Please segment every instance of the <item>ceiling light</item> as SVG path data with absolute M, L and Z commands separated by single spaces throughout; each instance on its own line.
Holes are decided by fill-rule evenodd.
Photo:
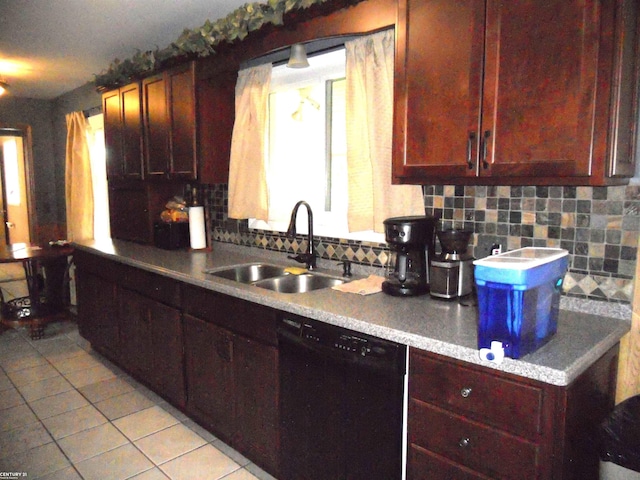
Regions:
M 1 96 L 8 92 L 9 86 L 9 85 L 4 79 L 0 77 L 0 96 Z
M 304 68 L 309 67 L 305 48 L 303 44 L 295 44 L 291 46 L 291 51 L 289 60 L 286 67 L 293 68 Z

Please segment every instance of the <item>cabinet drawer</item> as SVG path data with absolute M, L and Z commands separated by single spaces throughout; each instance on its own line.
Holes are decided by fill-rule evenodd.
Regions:
M 409 456 L 407 476 L 408 480 L 491 480 L 491 478 L 480 473 L 474 471 L 462 465 L 453 462 L 446 458 L 424 449 L 416 445 L 409 446 Z
M 122 265 L 119 263 L 105 258 L 101 256 L 92 254 L 78 249 L 73 254 L 74 262 L 82 271 L 90 273 L 109 281 L 118 282 L 122 274 Z
M 276 330 L 276 315 L 273 309 L 212 291 L 203 288 L 185 285 L 183 291 L 183 306 L 184 312 L 250 338 L 272 345 L 277 345 Z
M 543 414 L 544 392 L 542 388 L 493 375 L 487 370 L 482 371 L 439 359 L 434 356 L 411 350 L 410 361 L 409 392 L 410 397 L 437 405 L 460 414 L 465 415 L 516 434 L 532 438 L 543 433 Z
M 120 283 L 123 287 L 128 288 L 144 295 L 154 300 L 179 309 L 181 304 L 180 297 L 180 283 L 174 279 L 133 267 L 123 266 L 122 275 Z
M 411 443 L 492 477 L 511 479 L 519 478 L 526 479 L 536 478 L 539 463 L 541 457 L 540 446 L 529 441 L 425 403 L 411 398 L 409 408 L 409 438 Z

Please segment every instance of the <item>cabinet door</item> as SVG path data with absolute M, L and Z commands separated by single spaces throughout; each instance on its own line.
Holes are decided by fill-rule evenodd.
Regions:
M 136 292 L 122 287 L 119 291 L 119 310 L 121 338 L 121 357 L 124 368 L 143 381 L 147 381 L 151 376 L 152 358 L 153 354 L 150 325 L 150 311 L 147 299 Z
M 149 300 L 153 356 L 152 383 L 157 387 L 158 392 L 180 408 L 185 408 L 186 396 L 184 377 L 183 340 L 181 317 L 180 311 L 155 301 Z
M 482 124 L 481 129 L 480 174 L 503 177 L 519 177 L 589 176 L 590 172 L 593 127 L 598 76 L 598 58 L 601 30 L 601 2 L 594 0 L 553 0 L 542 2 L 535 0 L 512 2 L 488 0 Z
M 170 129 L 171 133 L 170 175 L 174 178 L 194 179 L 196 175 L 195 140 L 195 133 L 196 129 L 194 80 L 193 63 L 189 63 L 187 68 L 167 72 L 167 79 L 169 90 Z
M 212 78 L 200 79 L 197 83 L 197 123 L 199 178 L 202 183 L 209 184 L 227 183 L 228 177 L 231 142 L 235 111 L 235 85 L 238 71 L 233 72 L 221 72 Z
M 86 271 L 78 267 L 77 274 L 77 295 L 79 332 L 85 338 L 98 350 L 113 359 L 118 358 L 119 348 L 119 334 L 117 300 L 117 289 L 116 284 Z
M 102 98 L 104 118 L 107 178 L 111 180 L 126 178 L 133 179 L 142 179 L 142 139 L 140 101 L 140 91 L 139 84 L 135 83 L 104 94 Z
M 624 0 L 619 2 L 615 17 L 619 19 L 619 26 L 615 32 L 615 57 L 619 61 L 614 63 L 612 83 L 613 87 L 612 98 L 613 109 L 610 132 L 612 145 L 608 148 L 608 160 L 604 174 L 613 177 L 634 177 L 636 164 L 640 159 L 635 158 L 639 126 L 638 121 L 640 89 L 640 3 L 636 0 Z
M 140 87 L 138 83 L 120 88 L 120 100 L 122 112 L 123 164 L 123 174 L 125 178 L 134 179 L 138 179 L 142 178 L 142 119 L 140 99 Z
M 278 447 L 278 417 L 277 413 L 278 405 L 278 357 L 277 348 L 264 345 L 244 337 L 234 336 L 234 366 L 237 408 L 237 434 L 235 440 L 239 450 L 245 452 L 257 463 L 269 471 L 277 471 Z
M 119 90 L 115 90 L 103 94 L 102 100 L 104 123 L 105 146 L 107 178 L 112 179 L 117 178 L 122 176 L 124 171 L 122 154 L 123 148 L 122 124 L 120 104 L 120 97 Z
M 431 177 L 460 177 L 476 175 L 477 136 L 480 111 L 484 33 L 484 0 L 400 0 L 396 50 L 393 160 L 395 180 L 403 183 L 413 179 L 427 179 Z
M 187 392 L 187 410 L 199 420 L 205 423 L 217 435 L 229 442 L 235 432 L 235 390 L 233 370 L 233 342 L 231 333 L 215 325 L 189 315 L 184 315 L 185 353 Z
M 166 84 L 164 75 L 160 74 L 143 80 L 144 131 L 145 145 L 145 172 L 147 177 L 162 177 L 168 173 L 170 152 L 169 147 L 169 123 L 166 92 Z
M 145 190 L 141 186 L 137 185 L 132 186 L 124 184 L 115 185 L 113 181 L 109 186 L 109 202 L 111 238 L 147 243 L 152 243 L 152 232 L 149 227 L 149 218 L 151 215 L 148 208 L 148 196 Z

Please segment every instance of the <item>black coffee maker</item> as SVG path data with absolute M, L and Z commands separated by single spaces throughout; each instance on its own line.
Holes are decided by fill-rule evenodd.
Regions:
M 387 268 L 387 278 L 382 285 L 382 291 L 388 294 L 396 296 L 414 296 L 429 292 L 429 272 L 430 260 L 434 254 L 434 234 L 437 218 L 430 216 L 408 216 L 390 218 L 384 221 L 386 242 L 389 244 L 390 252 Z

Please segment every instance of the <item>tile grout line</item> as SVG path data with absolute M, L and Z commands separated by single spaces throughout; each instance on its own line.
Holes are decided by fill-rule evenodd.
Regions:
M 120 433 L 126 438 L 127 442 L 131 445 L 146 458 L 150 461 L 153 467 L 149 469 L 134 475 L 134 476 L 159 467 L 155 462 L 136 446 L 134 442 L 128 437 L 100 410 L 96 407 L 92 401 L 88 398 L 74 385 L 66 378 L 65 374 L 58 369 L 46 356 L 33 345 L 31 340 L 26 339 L 28 343 L 39 356 L 46 361 L 48 365 L 55 369 L 57 373 L 71 385 L 74 391 L 80 395 L 108 421 L 104 423 L 109 423 Z M 19 387 L 11 378 L 6 370 L 0 364 L 0 367 L 11 384 L 20 396 L 25 404 L 33 414 L 36 420 L 48 434 L 51 441 L 40 446 L 54 443 L 72 468 L 73 468 L 80 478 L 84 478 L 78 470 L 75 463 L 70 459 L 58 441 L 71 436 L 75 434 L 68 435 L 57 440 L 46 425 L 43 420 L 33 409 L 31 405 L 24 396 Z M 63 335 L 70 340 L 73 345 L 76 345 L 89 355 L 91 355 L 89 351 L 88 351 L 67 335 L 63 333 Z M 121 447 L 121 446 L 110 449 L 83 460 L 87 460 L 93 458 Z M 46 476 L 63 470 L 69 467 L 64 467 L 61 469 L 52 471 L 47 473 Z M 39 398 L 36 400 L 41 400 L 53 397 L 60 394 L 60 393 Z M 77 410 L 85 407 L 80 407 L 61 413 L 60 415 Z M 36 368 L 34 367 L 26 367 L 17 371 L 24 370 L 28 368 Z M 44 380 L 39 380 L 29 383 L 36 383 Z M 98 426 L 90 427 L 93 428 L 97 428 Z
M 64 331 L 56 332 L 70 342 L 70 345 L 76 346 L 91 357 L 95 359 L 106 368 L 112 371 L 114 378 L 119 378 L 128 383 L 133 387 L 134 391 L 138 392 L 150 401 L 152 405 L 139 411 L 128 414 L 113 420 L 108 417 L 83 393 L 72 382 L 68 380 L 66 376 L 37 346 L 36 342 L 42 340 L 33 340 L 25 336 L 25 332 L 21 330 L 18 333 L 19 337 L 26 342 L 33 351 L 28 353 L 37 354 L 39 358 L 46 362 L 38 365 L 29 366 L 15 370 L 16 372 L 30 368 L 36 368 L 41 365 L 47 365 L 53 368 L 57 374 L 70 384 L 72 390 L 78 393 L 83 399 L 106 419 L 105 423 L 56 439 L 53 434 L 38 415 L 20 389 L 20 388 L 9 375 L 4 366 L 0 365 L 0 368 L 9 381 L 11 386 L 16 390 L 24 404 L 34 416 L 35 420 L 46 432 L 50 440 L 41 446 L 54 443 L 66 460 L 69 465 L 57 470 L 45 473 L 45 475 L 50 475 L 70 467 L 75 471 L 79 478 L 83 478 L 75 463 L 73 463 L 58 441 L 84 431 L 99 427 L 101 425 L 110 424 L 127 440 L 126 444 L 110 449 L 83 460 L 88 460 L 126 445 L 130 444 L 150 462 L 153 467 L 133 475 L 134 476 L 142 474 L 151 470 L 156 469 L 169 478 L 171 478 L 161 467 L 161 466 L 208 445 L 219 451 L 239 467 L 234 470 L 217 479 L 221 480 L 230 476 L 242 470 L 246 471 L 251 475 L 255 476 L 247 467 L 252 466 L 251 462 L 244 464 L 236 460 L 215 445 L 218 442 L 226 446 L 220 439 L 213 435 L 210 440 L 201 436 L 199 433 L 171 412 L 162 407 L 155 398 L 149 398 L 139 387 L 147 389 L 147 387 L 131 377 L 118 366 L 113 364 L 107 359 L 93 349 L 88 349 L 81 343 Z M 174 417 L 177 423 L 163 428 L 157 431 L 145 435 L 136 441 L 150 436 L 175 426 L 180 425 L 199 437 L 204 443 L 162 463 L 158 464 L 140 449 L 113 421 L 153 407 L 157 407 Z M 43 400 L 47 398 L 51 398 L 66 392 L 62 392 L 50 395 L 48 395 L 37 399 L 33 401 Z M 78 354 L 63 358 L 59 364 L 82 354 L 80 351 Z M 81 406 L 61 413 L 50 418 L 77 410 L 85 406 Z M 43 379 L 27 383 L 26 385 L 41 382 L 48 379 Z M 116 368 L 122 373 L 113 372 L 112 367 Z M 101 380 L 88 385 L 96 384 L 106 380 Z M 156 393 L 149 391 L 155 396 L 160 397 Z M 25 453 L 33 449 L 28 449 L 21 453 Z M 197 422 L 193 423 L 203 429 Z M 72 373 L 79 370 L 74 370 L 66 373 Z M 135 384 L 127 381 L 127 379 L 132 380 Z M 193 421 L 189 417 L 185 417 L 189 420 Z M 167 403 L 168 406 L 174 407 Z
M 60 451 L 69 464 L 76 472 L 80 478 L 83 478 L 77 470 L 74 464 L 61 447 L 56 440 L 53 435 L 44 423 L 24 396 L 20 389 L 10 377 L 4 367 L 0 365 L 0 367 L 7 378 L 24 402 L 24 404 L 33 414 L 36 420 L 48 434 L 51 441 L 40 446 L 46 445 L 53 442 Z M 45 360 L 50 363 L 48 359 L 36 348 L 32 346 L 33 349 Z M 48 475 L 60 471 L 67 467 L 46 473 Z M 25 453 L 29 451 L 34 449 L 27 449 Z M 52 396 L 41 398 L 50 398 Z M 35 381 L 30 383 L 36 383 Z
M 106 450 L 95 455 L 82 460 L 85 461 L 90 459 L 95 458 L 105 453 L 113 451 L 126 445 L 130 445 L 134 448 L 150 462 L 153 466 L 150 468 L 141 472 L 135 474 L 127 478 L 131 478 L 153 469 L 157 468 L 165 475 L 167 474 L 159 467 L 161 466 L 157 464 L 136 445 L 134 440 L 128 437 L 114 422 L 115 419 L 111 419 L 104 414 L 82 391 L 67 379 L 66 375 L 62 372 L 44 355 L 42 355 L 45 360 L 72 386 L 75 391 L 79 394 L 87 401 L 89 405 L 96 409 L 107 421 L 105 424 L 109 424 L 115 428 L 127 441 L 127 444 L 122 445 Z M 97 352 L 93 349 L 90 351 L 78 344 L 75 340 L 64 334 L 66 338 L 67 338 L 71 341 L 73 345 L 76 345 L 92 358 L 98 360 L 103 366 L 104 364 L 102 360 L 104 358 Z M 51 434 L 40 418 L 37 419 L 42 423 L 44 427 L 51 436 L 51 437 L 61 451 L 67 459 L 71 465 L 81 478 L 84 478 L 78 470 L 75 463 L 69 458 L 64 450 L 58 442 L 58 440 Z M 97 425 L 88 429 L 77 432 L 61 438 L 60 440 L 67 438 L 83 431 L 91 430 L 89 429 L 93 428 L 97 428 L 101 425 Z M 140 438 L 146 438 L 146 437 L 164 430 L 171 427 L 171 426 L 162 429 Z M 74 357 L 72 356 L 64 359 L 61 363 L 69 359 Z M 158 405 L 154 402 L 153 406 L 147 408 L 152 408 Z M 115 378 L 120 378 L 120 376 L 114 373 Z M 118 418 L 123 418 L 132 414 L 128 414 Z M 183 424 L 177 418 L 178 422 L 177 424 Z M 95 354 L 99 355 L 99 358 L 96 358 Z M 138 389 L 134 387 L 134 391 L 138 391 Z M 106 364 L 105 367 L 111 370 Z M 122 373 L 128 376 L 125 371 Z M 137 380 L 132 379 L 138 384 Z M 36 351 L 38 347 L 34 347 Z M 79 354 L 75 356 L 79 356 L 83 354 Z M 74 409 L 70 411 L 77 410 L 78 409 Z M 68 373 L 74 373 L 73 372 L 66 372 Z M 108 364 L 111 364 L 110 360 Z M 96 384 L 101 382 L 95 382 Z M 78 407 L 79 409 L 84 407 Z M 139 411 L 146 410 L 144 409 Z

